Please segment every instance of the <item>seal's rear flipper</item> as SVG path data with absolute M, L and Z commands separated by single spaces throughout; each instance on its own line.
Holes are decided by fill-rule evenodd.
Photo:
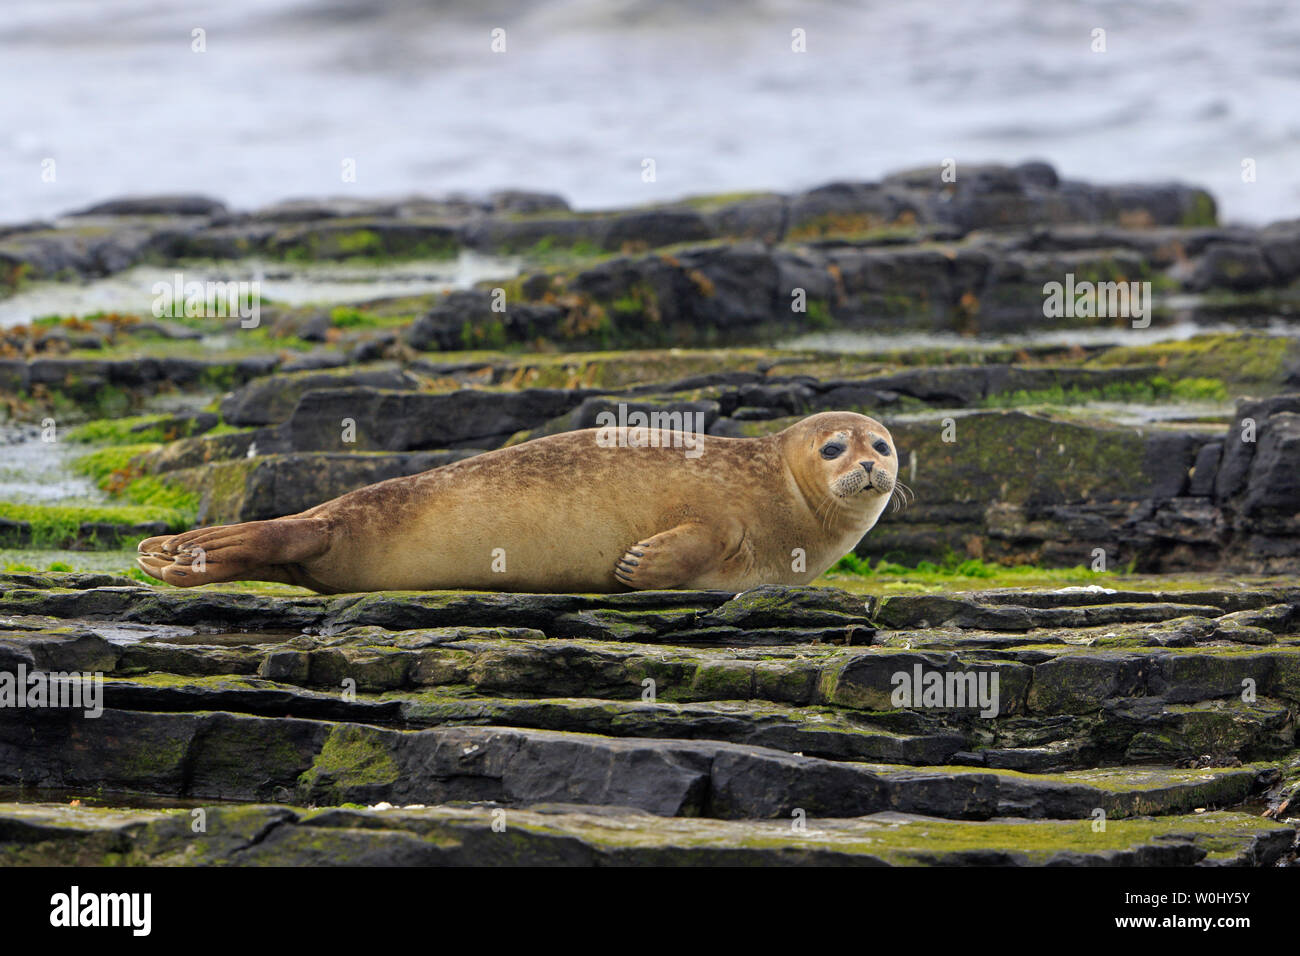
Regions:
M 166 535 L 149 538 L 139 543 L 137 563 L 146 573 L 167 583 L 182 587 L 236 580 L 290 580 L 276 565 L 295 564 L 323 554 L 328 548 L 329 538 L 327 522 L 314 518 L 282 518 L 196 529 L 177 535 Z

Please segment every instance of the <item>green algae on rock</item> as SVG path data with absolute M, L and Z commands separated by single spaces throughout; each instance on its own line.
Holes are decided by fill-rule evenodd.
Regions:
M 594 813 L 573 806 L 540 807 L 532 811 L 477 808 L 335 809 L 316 811 L 281 806 L 207 807 L 205 831 L 193 833 L 189 813 L 152 810 L 110 811 L 45 804 L 0 804 L 0 857 L 6 864 L 41 863 L 61 865 L 585 865 L 1062 865 L 1272 865 L 1286 853 L 1296 833 L 1293 828 L 1236 812 L 1112 821 L 1102 830 L 1086 822 L 1004 820 L 957 822 L 890 812 L 853 819 L 813 819 L 803 831 L 793 831 L 788 822 L 728 821 L 683 818 L 668 821 L 629 811 Z

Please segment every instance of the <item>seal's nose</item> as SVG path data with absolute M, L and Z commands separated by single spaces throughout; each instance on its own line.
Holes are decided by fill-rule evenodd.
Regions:
M 860 461 L 860 464 L 868 475 L 869 476 L 871 475 L 873 470 L 874 462 L 870 461 Z

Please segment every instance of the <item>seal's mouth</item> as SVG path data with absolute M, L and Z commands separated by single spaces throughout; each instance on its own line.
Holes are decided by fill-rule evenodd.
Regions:
M 893 476 L 883 469 L 873 467 L 869 470 L 864 466 L 840 477 L 832 485 L 832 491 L 838 498 L 845 499 L 866 494 L 889 495 L 894 491 L 896 482 Z

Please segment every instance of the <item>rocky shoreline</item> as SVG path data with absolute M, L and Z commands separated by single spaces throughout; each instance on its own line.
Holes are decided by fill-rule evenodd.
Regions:
M 765 862 L 943 862 L 1274 863 L 1292 853 L 1296 827 L 1273 821 L 1298 787 L 1293 714 L 1300 701 L 1300 591 L 1293 586 L 1158 593 L 1076 589 L 863 599 L 830 588 L 765 588 L 736 597 L 712 592 L 647 592 L 608 597 L 440 593 L 288 598 L 265 594 L 161 590 L 98 575 L 8 575 L 4 577 L 3 667 L 104 673 L 103 715 L 95 719 L 44 709 L 9 711 L 0 723 L 0 785 L 28 787 L 36 806 L 0 806 L 8 862 L 43 857 L 93 863 L 96 853 L 122 855 L 120 862 L 167 863 L 213 855 L 209 862 L 365 862 L 392 851 L 396 860 L 545 862 L 558 839 L 576 859 L 628 862 L 760 859 Z M 894 706 L 891 673 L 997 673 L 1002 694 L 996 719 L 969 707 Z M 201 837 L 183 831 L 190 812 L 56 811 L 38 802 L 47 789 L 164 796 L 208 807 L 219 824 Z M 506 841 L 490 828 L 494 807 L 524 835 Z M 467 802 L 480 809 L 364 809 Z M 288 806 L 228 808 L 229 800 Z M 1257 695 L 1242 701 L 1244 680 Z
M 1157 322 L 1189 306 L 1210 317 L 1235 304 L 1263 302 L 1294 315 L 1300 266 L 1300 221 L 1283 221 L 1263 228 L 1219 227 L 1213 199 L 1203 190 L 1180 185 L 1102 187 L 1064 180 L 1045 164 L 975 167 L 954 183 L 942 183 L 931 169 L 901 173 L 877 183 L 833 183 L 801 194 L 706 197 L 628 212 L 572 212 L 560 197 L 512 192 L 479 201 L 443 200 L 297 202 L 248 213 L 231 213 L 216 199 L 171 197 L 105 203 L 57 220 L 0 228 L 0 294 L 33 282 L 106 277 L 142 264 L 167 268 L 207 261 L 303 264 L 341 262 L 369 265 L 480 253 L 522 257 L 523 271 L 450 296 L 425 296 L 420 317 L 400 334 L 359 343 L 373 353 L 400 341 L 416 350 L 454 350 L 547 342 L 564 348 L 734 345 L 826 329 L 925 329 L 971 334 L 1108 324 L 1106 315 L 1044 315 L 1042 286 L 1070 272 L 1080 282 L 1150 282 Z M 283 317 L 301 333 L 324 337 L 320 312 Z M 494 289 L 502 289 L 511 307 L 493 309 Z
M 74 501 L 24 498 L 21 467 L 0 495 L 0 672 L 102 674 L 103 714 L 90 720 L 69 709 L 0 707 L 0 862 L 89 864 L 570 863 L 1289 865 L 1295 861 L 1300 693 L 1300 537 L 1300 220 L 1254 229 L 1218 226 L 1208 193 L 1176 185 L 1105 187 L 1061 180 L 1043 163 L 965 169 L 955 184 L 928 170 L 788 195 L 726 196 L 610 213 L 573 212 L 559 197 L 513 192 L 472 199 L 295 202 L 244 214 L 197 196 L 111 201 L 54 222 L 0 227 L 0 295 L 22 298 L 139 274 L 142 303 L 159 269 L 244 275 L 336 264 L 379 277 L 396 262 L 433 263 L 472 253 L 502 256 L 500 278 L 434 291 L 297 302 L 264 300 L 255 328 L 229 316 L 154 317 L 145 310 L 39 316 L 0 332 L 0 410 L 15 429 L 7 441 L 47 470 L 71 466 L 98 494 Z M 318 596 L 280 585 L 168 589 L 130 570 L 135 541 L 170 529 L 291 514 L 349 490 L 543 435 L 587 427 L 615 409 L 694 417 L 710 435 L 764 435 L 816 410 L 860 410 L 889 424 L 914 501 L 882 522 L 815 588 L 521 596 L 450 592 Z M 1077 281 L 1151 284 L 1150 318 L 1045 315 L 1044 285 Z M 894 696 L 899 683 L 930 674 L 996 691 L 996 704 L 948 706 Z M 45 441 L 68 457 L 40 458 Z

